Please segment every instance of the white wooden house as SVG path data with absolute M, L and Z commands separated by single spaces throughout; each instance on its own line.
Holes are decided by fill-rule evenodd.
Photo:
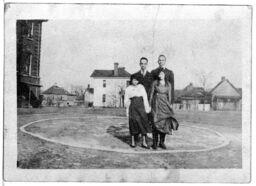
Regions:
M 126 71 L 124 67 L 118 67 L 118 63 L 114 63 L 114 69 L 112 70 L 94 70 L 92 74 L 91 75 L 91 85 L 94 90 L 93 101 L 93 105 L 97 107 L 124 107 L 124 92 L 125 88 L 129 85 L 130 77 L 130 73 Z

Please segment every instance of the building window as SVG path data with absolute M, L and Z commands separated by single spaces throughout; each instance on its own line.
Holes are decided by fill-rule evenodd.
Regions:
M 28 64 L 24 64 L 22 69 L 22 73 L 28 75 L 29 71 L 29 65 Z
M 32 55 L 30 53 L 29 57 L 28 61 L 29 59 L 29 75 L 33 74 L 32 73 Z
M 105 103 L 106 101 L 106 94 L 103 94 L 102 97 L 102 102 Z
M 31 22 L 28 33 L 28 37 L 32 37 L 33 36 L 34 28 L 34 24 L 35 23 Z
M 31 75 L 32 67 L 32 54 L 25 54 L 22 62 L 21 69 L 21 73 L 27 75 Z
M 105 89 L 106 85 L 106 80 L 103 80 L 103 86 Z

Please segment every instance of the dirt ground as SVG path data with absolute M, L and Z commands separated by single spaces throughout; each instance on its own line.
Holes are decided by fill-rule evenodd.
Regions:
M 23 125 L 36 120 L 60 117 L 80 117 L 86 114 L 125 116 L 125 109 L 113 109 L 107 108 L 103 109 L 90 109 L 76 107 L 78 108 L 54 108 L 32 109 L 18 109 L 18 158 L 17 165 L 19 168 L 32 169 L 45 169 L 49 168 L 56 169 L 64 169 L 107 168 L 105 169 L 114 168 L 158 168 L 179 169 L 228 168 L 242 168 L 241 126 L 242 122 L 241 112 L 222 111 L 202 112 L 194 112 L 176 111 L 176 118 L 181 122 L 189 122 L 196 126 L 212 129 L 221 133 L 229 139 L 230 143 L 228 146 L 215 150 L 203 152 L 186 152 L 159 154 L 138 154 L 114 152 L 73 147 L 49 142 L 43 140 L 24 133 L 19 128 Z

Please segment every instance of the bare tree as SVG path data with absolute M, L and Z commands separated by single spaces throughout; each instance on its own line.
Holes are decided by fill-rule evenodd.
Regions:
M 117 105 L 118 99 L 116 94 L 114 93 L 110 95 L 111 102 L 109 102 L 109 106 L 113 107 L 117 107 Z
M 123 84 L 122 86 L 118 86 L 119 88 L 119 93 L 120 107 L 124 107 L 124 102 L 125 88 L 126 88 Z
M 203 110 L 205 110 L 205 102 L 207 94 L 208 94 L 206 90 L 208 88 L 210 80 L 212 77 L 212 71 L 208 72 L 207 72 L 204 70 L 195 70 L 194 73 L 195 71 L 195 75 L 198 80 L 199 84 L 203 89 L 203 98 L 204 96 L 203 105 Z
M 85 87 L 80 85 L 71 85 L 71 93 L 76 95 L 78 99 L 83 99 L 85 94 Z
M 124 105 L 124 99 L 125 89 L 125 85 L 118 85 L 117 89 L 112 91 L 109 95 L 110 96 L 108 96 L 111 101 L 107 104 L 109 104 L 109 106 L 114 107 L 123 107 Z

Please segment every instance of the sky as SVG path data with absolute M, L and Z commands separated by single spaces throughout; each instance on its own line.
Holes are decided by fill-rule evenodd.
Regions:
M 57 20 L 51 19 L 43 23 L 42 32 L 41 55 L 41 67 L 40 72 L 42 88 L 44 90 L 56 83 L 64 88 L 69 89 L 71 85 L 81 85 L 86 87 L 90 82 L 90 76 L 94 69 L 113 69 L 116 61 L 130 73 L 136 73 L 139 69 L 139 60 L 142 56 L 149 58 L 148 69 L 150 71 L 158 67 L 157 60 L 159 54 L 164 54 L 167 58 L 166 67 L 174 72 L 175 80 L 175 89 L 182 89 L 191 82 L 196 86 L 202 86 L 199 80 L 198 74 L 207 74 L 207 89 L 213 88 L 220 81 L 222 76 L 224 76 L 237 87 L 242 87 L 242 74 L 241 29 L 242 25 L 240 19 L 223 19 L 220 15 L 215 13 L 212 18 L 206 19 L 200 18 L 183 19 L 173 16 L 169 19 L 165 18 L 161 18 L 161 10 L 152 12 L 152 18 L 142 19 L 139 17 L 131 19 L 95 19 Z

